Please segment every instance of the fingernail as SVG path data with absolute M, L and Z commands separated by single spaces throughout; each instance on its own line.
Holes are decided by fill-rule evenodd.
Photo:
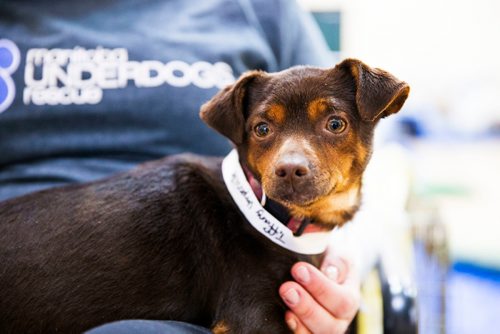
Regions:
M 291 329 L 289 330 L 295 331 L 295 330 L 297 327 L 297 321 L 296 323 L 295 319 L 291 318 L 286 321 L 286 322 L 288 326 Z
M 330 279 L 334 281 L 337 281 L 339 276 L 339 272 L 338 268 L 332 265 L 330 265 L 326 267 L 325 272 L 326 276 Z
M 291 305 L 294 305 L 298 303 L 299 301 L 299 297 L 298 292 L 294 289 L 289 289 L 288 291 L 284 293 L 284 298 L 287 303 Z
M 300 282 L 304 283 L 308 283 L 310 280 L 310 274 L 306 267 L 302 266 L 296 269 L 296 277 Z

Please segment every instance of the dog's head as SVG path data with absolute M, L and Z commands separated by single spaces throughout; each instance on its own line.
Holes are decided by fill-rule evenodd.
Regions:
M 248 72 L 232 85 L 227 87 L 202 106 L 200 116 L 208 125 L 227 137 L 236 145 L 241 161 L 261 183 L 267 196 L 287 207 L 295 217 L 307 217 L 322 225 L 330 227 L 343 223 L 350 219 L 359 205 L 362 174 L 370 158 L 374 128 L 379 119 L 400 111 L 409 93 L 409 86 L 383 70 L 371 68 L 356 59 L 347 59 L 332 69 L 323 69 L 307 67 L 297 67 L 277 73 L 270 74 L 259 71 Z

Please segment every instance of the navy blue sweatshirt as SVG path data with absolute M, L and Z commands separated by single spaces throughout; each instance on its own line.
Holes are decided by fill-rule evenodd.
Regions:
M 228 141 L 203 124 L 198 116 L 200 106 L 224 86 L 232 82 L 243 72 L 254 68 L 272 72 L 301 64 L 332 66 L 328 50 L 310 16 L 302 12 L 293 0 L 173 0 L 151 1 L 132 0 L 68 1 L 53 0 L 49 1 L 0 1 L 0 200 L 49 187 L 98 179 L 129 168 L 144 161 L 186 151 L 210 155 L 225 155 L 230 148 Z

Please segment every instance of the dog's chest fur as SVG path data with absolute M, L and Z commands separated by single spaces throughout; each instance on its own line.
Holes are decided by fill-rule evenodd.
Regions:
M 1 332 L 52 332 L 55 326 L 62 332 L 79 332 L 103 323 L 126 318 L 171 319 L 191 322 L 210 327 L 221 321 L 230 324 L 232 332 L 288 332 L 283 320 L 285 307 L 278 295 L 279 284 L 290 278 L 289 271 L 293 263 L 304 258 L 280 248 L 264 238 L 245 222 L 223 185 L 220 169 L 220 159 L 191 156 L 177 156 L 146 164 L 139 168 L 106 180 L 82 186 L 73 186 L 26 196 L 0 204 L 0 210 L 5 221 L 0 224 L 0 259 L 5 271 L 0 277 Z M 17 260 L 9 262 L 14 253 Z

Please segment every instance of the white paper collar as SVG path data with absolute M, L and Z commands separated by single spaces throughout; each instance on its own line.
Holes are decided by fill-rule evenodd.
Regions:
M 222 163 L 222 172 L 224 181 L 234 201 L 247 220 L 257 231 L 276 244 L 280 246 L 296 253 L 310 255 L 319 254 L 325 251 L 329 243 L 331 232 L 313 232 L 305 234 L 299 237 L 294 236 L 291 230 L 284 225 L 267 211 L 265 209 L 258 200 L 246 178 L 243 170 L 240 164 L 237 151 L 234 149 L 225 157 Z

